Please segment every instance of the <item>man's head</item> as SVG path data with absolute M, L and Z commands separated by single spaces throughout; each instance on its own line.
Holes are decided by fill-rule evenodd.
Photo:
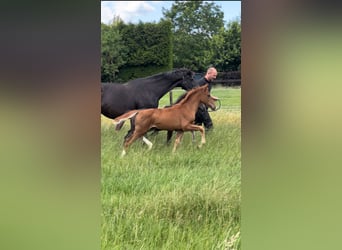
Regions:
M 216 79 L 217 75 L 217 70 L 213 67 L 209 67 L 207 71 L 205 77 L 208 81 L 212 81 L 212 80 Z

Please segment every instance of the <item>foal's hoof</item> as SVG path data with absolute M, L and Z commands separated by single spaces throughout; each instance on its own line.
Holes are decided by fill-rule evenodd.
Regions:
M 123 150 L 120 156 L 122 158 L 126 155 L 126 151 L 124 150 Z

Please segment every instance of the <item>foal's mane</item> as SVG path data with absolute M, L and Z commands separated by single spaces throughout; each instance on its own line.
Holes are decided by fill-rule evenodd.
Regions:
M 200 89 L 204 88 L 204 86 L 198 86 L 188 91 L 183 99 L 179 102 L 174 105 L 179 105 L 177 104 L 181 105 L 185 102 L 187 102 L 190 97 L 190 96 L 194 95 L 195 91 L 197 93 L 199 90 Z

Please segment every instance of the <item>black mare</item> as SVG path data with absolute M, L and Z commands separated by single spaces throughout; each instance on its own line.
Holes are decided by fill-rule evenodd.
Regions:
M 185 90 L 190 90 L 195 86 L 195 82 L 193 78 L 193 72 L 188 69 L 183 68 L 179 69 L 176 69 L 172 71 L 156 74 L 148 77 L 131 80 L 125 83 L 101 83 L 101 113 L 105 116 L 113 119 L 131 110 L 137 109 L 156 108 L 158 107 L 159 101 L 166 93 L 176 87 L 180 87 Z M 134 120 L 131 120 L 131 127 L 125 137 L 129 137 L 135 128 Z
M 105 116 L 113 119 L 123 114 L 128 111 L 136 109 L 157 108 L 160 98 L 175 87 L 180 87 L 185 90 L 191 90 L 194 86 L 193 72 L 187 69 L 177 69 L 172 71 L 156 74 L 148 77 L 131 80 L 123 84 L 117 83 L 101 83 L 101 113 Z

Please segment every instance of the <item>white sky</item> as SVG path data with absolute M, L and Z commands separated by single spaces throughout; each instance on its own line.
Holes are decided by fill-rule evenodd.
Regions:
M 163 17 L 162 10 L 162 6 L 166 9 L 170 9 L 174 1 L 101 1 L 101 22 L 108 24 L 112 21 L 114 15 L 120 16 L 120 17 L 124 22 L 129 23 L 127 22 L 137 23 L 141 20 L 143 22 L 159 22 L 160 18 Z M 212 1 L 216 4 L 222 7 L 221 9 L 224 13 L 224 20 L 228 22 L 237 18 L 241 16 L 241 1 Z

